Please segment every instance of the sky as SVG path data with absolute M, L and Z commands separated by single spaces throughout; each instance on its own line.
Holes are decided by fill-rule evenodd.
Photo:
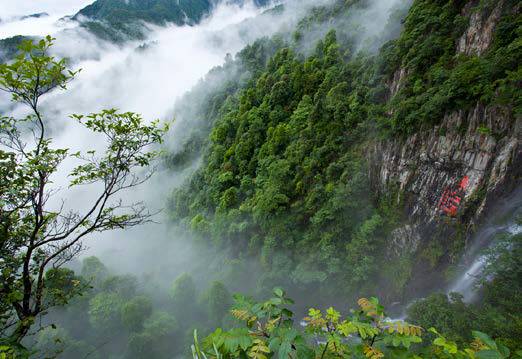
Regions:
M 0 0 L 0 18 L 4 19 L 16 16 L 21 16 L 34 14 L 44 12 L 55 15 L 71 15 L 87 5 L 91 4 L 95 0 L 15 0 Z
M 0 39 L 20 35 L 34 36 L 44 34 L 54 34 L 63 29 L 69 27 L 74 27 L 73 23 L 59 20 L 68 15 L 74 15 L 77 11 L 93 2 L 93 0 L 0 0 Z M 50 15 L 38 18 L 32 18 L 20 19 L 20 17 L 38 13 L 46 13 Z

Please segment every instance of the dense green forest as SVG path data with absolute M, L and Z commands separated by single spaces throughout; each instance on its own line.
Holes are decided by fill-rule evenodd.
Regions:
M 389 232 L 406 220 L 396 199 L 399 192 L 375 193 L 369 181 L 366 152 L 375 139 L 401 138 L 435 126 L 448 111 L 469 109 L 478 102 L 487 105 L 507 105 L 514 116 L 520 114 L 521 17 L 519 12 L 503 12 L 490 49 L 480 56 L 457 53 L 455 44 L 468 26 L 468 19 L 463 16 L 465 1 L 414 1 L 406 17 L 399 38 L 385 43 L 377 53 L 361 47 L 355 30 L 346 27 L 329 32 L 311 51 L 303 53 L 305 33 L 319 22 L 334 23 L 362 4 L 354 0 L 316 9 L 310 17 L 303 20 L 291 39 L 278 38 L 261 40 L 241 52 L 237 60 L 254 75 L 248 82 L 228 83 L 217 96 L 211 98 L 201 116 L 213 124 L 207 141 L 198 132 L 188 143 L 188 149 L 171 159 L 173 166 L 179 166 L 194 151 L 202 149 L 203 165 L 182 189 L 175 190 L 171 203 L 173 219 L 183 223 L 200 238 L 246 263 L 258 261 L 262 269 L 257 279 L 257 291 L 265 294 L 273 283 L 284 284 L 296 298 L 313 298 L 318 303 L 330 303 L 337 297 L 353 303 L 360 293 L 375 294 L 389 303 L 401 298 L 414 269 L 415 258 L 389 256 Z M 515 254 L 505 250 L 485 272 L 497 266 L 506 270 L 492 282 L 484 282 L 481 303 L 467 306 L 458 295 L 437 294 L 415 303 L 408 311 L 408 319 L 426 328 L 437 327 L 462 346 L 473 341 L 472 328 L 491 333 L 512 349 L 520 348 L 520 311 L 513 306 L 518 300 L 521 279 Z M 238 333 L 217 332 L 204 343 L 210 356 L 250 354 L 253 347 L 259 349 L 260 342 L 251 341 L 249 346 L 227 346 L 227 337 Z M 455 237 L 447 248 L 429 247 L 424 251 L 424 266 L 429 267 L 462 253 L 463 244 Z M 397 93 L 390 97 L 388 85 L 399 68 L 408 74 Z M 484 1 L 474 10 L 489 13 L 496 3 Z M 267 47 L 276 52 L 268 60 L 259 54 Z M 268 323 L 278 315 L 262 314 Z M 265 333 L 267 345 L 277 339 Z M 266 352 L 276 353 L 279 341 Z M 298 357 L 305 357 L 294 342 Z M 516 246 L 517 237 L 505 247 Z M 505 8 L 517 7 L 512 1 Z M 249 315 L 258 316 L 254 308 Z
M 161 25 L 172 24 L 182 25 L 187 24 L 193 25 L 199 23 L 202 19 L 210 14 L 219 1 L 201 0 L 180 0 L 176 1 L 164 0 L 141 1 L 133 0 L 97 0 L 87 6 L 74 15 L 73 19 L 80 21 L 83 27 L 87 28 L 90 32 L 103 39 L 118 43 L 129 39 L 145 39 L 147 31 L 143 24 Z M 257 0 L 253 2 L 258 6 L 263 6 L 267 4 L 267 0 Z M 243 0 L 235 0 L 231 3 L 243 4 Z
M 182 189 L 175 191 L 172 200 L 172 216 L 219 248 L 228 248 L 236 258 L 258 258 L 265 271 L 258 286 L 266 291 L 272 282 L 283 282 L 309 293 L 319 290 L 333 296 L 356 296 L 357 291 L 370 292 L 390 299 L 399 297 L 412 272 L 412 258 L 389 258 L 387 241 L 390 231 L 404 220 L 400 204 L 393 200 L 398 193 L 377 193 L 371 189 L 368 175 L 367 150 L 376 139 L 404 136 L 440 121 L 444 112 L 456 108 L 467 108 L 480 101 L 486 104 L 496 102 L 513 104 L 510 109 L 519 114 L 520 85 L 520 14 L 502 17 L 492 48 L 482 57 L 456 54 L 455 40 L 464 31 L 465 21 L 461 15 L 464 2 L 415 1 L 404 22 L 404 29 L 399 38 L 385 44 L 378 53 L 357 51 L 357 33 L 330 31 L 308 56 L 299 53 L 301 34 L 316 23 L 344 17 L 359 2 L 340 2 L 336 5 L 316 9 L 313 15 L 302 21 L 292 40 L 286 42 L 282 39 L 262 40 L 242 51 L 237 58 L 253 75 L 249 82 L 240 88 L 228 85 L 224 93 L 208 102 L 206 116 L 213 126 L 207 141 L 203 144 L 203 165 Z M 400 91 L 390 99 L 385 85 L 401 65 L 409 74 Z M 260 55 L 265 47 L 277 47 L 277 52 L 267 61 Z M 430 262 L 436 263 L 449 253 L 433 251 L 429 254 Z M 458 243 L 447 249 L 457 254 L 462 248 Z M 173 166 L 190 155 L 173 157 Z
M 325 358 L 356 357 L 363 355 L 364 345 L 344 339 L 353 329 L 359 334 L 369 330 L 367 335 L 362 334 L 363 344 L 374 342 L 375 355 L 381 352 L 386 356 L 403 357 L 407 352 L 425 357 L 459 358 L 466 353 L 452 353 L 452 346 L 477 350 L 493 344 L 487 338 L 473 331 L 487 333 L 496 340 L 495 348 L 509 348 L 513 355 L 522 347 L 521 313 L 519 308 L 522 278 L 522 235 L 503 238 L 495 249 L 491 251 L 483 282 L 484 300 L 475 304 L 464 304 L 458 294 L 448 296 L 441 293 L 413 303 L 408 309 L 406 322 L 395 322 L 382 315 L 382 306 L 358 309 L 341 320 L 339 313 L 331 309 L 322 314 L 313 309 L 306 317 L 304 312 L 292 313 L 289 309 L 296 310 L 292 300 L 278 288 L 272 298 L 265 301 L 242 295 L 232 295 L 223 282 L 215 281 L 204 286 L 198 285 L 189 274 L 182 274 L 166 288 L 147 276 L 114 275 L 97 257 L 85 258 L 76 273 L 69 269 L 51 270 L 46 274 L 48 298 L 68 298 L 68 292 L 82 287 L 82 295 L 75 297 L 64 306 L 55 308 L 46 316 L 44 328 L 32 338 L 36 357 L 47 357 L 55 355 L 66 358 L 77 358 L 87 354 L 95 358 L 152 358 L 191 357 L 190 345 L 196 328 L 201 350 L 208 352 L 208 358 L 215 357 L 214 344 L 223 358 L 247 356 L 253 358 L 264 358 L 253 353 L 270 357 L 263 346 L 276 353 L 283 349 L 280 340 L 289 342 L 289 352 L 296 350 L 297 358 L 316 358 L 325 351 Z M 393 331 L 372 332 L 374 323 L 380 323 L 376 328 L 393 326 Z M 321 331 L 326 321 L 333 321 L 329 334 Z M 300 329 L 299 325 L 302 315 L 311 325 Z M 257 330 L 267 332 L 257 338 L 250 333 Z M 494 358 L 508 358 L 504 350 Z M 399 334 L 397 323 L 408 329 Z M 486 280 L 491 274 L 496 278 L 492 281 Z M 313 343 L 330 342 L 326 346 Z M 428 331 L 429 328 L 437 328 L 438 332 Z M 342 347 L 333 349 L 334 342 Z M 357 308 L 359 304 L 352 302 L 353 308 Z M 224 277 L 225 282 L 235 279 Z M 356 326 L 349 326 L 345 320 Z M 217 327 L 224 328 L 210 332 Z
M 133 38 L 139 38 L 143 39 L 145 36 L 145 30 L 142 25 L 142 22 L 158 25 L 163 25 L 170 22 L 180 25 L 187 22 L 196 23 L 200 21 L 202 17 L 206 15 L 210 12 L 212 5 L 208 0 L 188 1 L 175 2 L 158 0 L 145 2 L 135 1 L 105 0 L 99 0 L 77 12 L 73 19 L 82 21 L 82 25 L 90 31 L 101 38 L 107 39 L 112 41 L 119 42 L 126 36 Z
M 46 323 L 57 323 L 47 326 L 30 339 L 36 357 L 51 357 L 57 355 L 67 358 L 79 358 L 89 353 L 90 357 L 99 358 L 168 358 L 177 355 L 189 355 L 194 327 L 209 328 L 232 322 L 232 317 L 228 312 L 232 303 L 232 296 L 224 285 L 217 281 L 200 290 L 189 274 L 183 274 L 173 280 L 169 288 L 164 288 L 147 277 L 139 278 L 129 275 L 114 275 L 97 257 L 89 257 L 84 259 L 77 273 L 69 269 L 51 270 L 46 273 L 48 298 L 67 298 L 70 291 L 82 287 L 82 295 L 75 297 L 64 306 L 52 310 L 46 318 Z
M 170 279 L 167 287 L 146 273 L 142 277 L 115 273 L 95 257 L 84 258 L 80 265 L 45 270 L 39 266 L 46 251 L 29 256 L 33 275 L 26 270 L 18 236 L 30 236 L 30 219 L 17 226 L 7 220 L 14 190 L 26 183 L 27 174 L 14 171 L 13 156 L 0 151 L 0 169 L 16 173 L 0 180 L 2 256 L 13 260 L 0 262 L 1 323 L 0 358 L 214 358 L 522 358 L 522 234 L 502 232 L 484 256 L 484 268 L 477 276 L 476 301 L 466 302 L 461 294 L 432 289 L 435 293 L 415 301 L 407 288 L 420 264 L 428 272 L 444 268 L 445 284 L 455 278 L 459 259 L 467 246 L 465 235 L 424 240 L 420 250 L 402 256 L 394 252 L 391 231 L 408 222 L 404 195 L 399 188 L 376 190 L 368 154 L 375 142 L 404 139 L 435 127 L 449 111 L 467 110 L 478 104 L 503 106 L 513 118 L 521 115 L 522 16 L 517 0 L 504 0 L 490 47 L 482 54 L 458 52 L 456 44 L 469 26 L 469 2 L 453 0 L 417 0 L 397 8 L 379 36 L 367 36 L 354 18 L 371 5 L 363 0 L 340 0 L 316 7 L 301 21 L 293 33 L 259 39 L 213 70 L 180 101 L 177 114 L 191 123 L 178 140 L 183 141 L 177 150 L 161 156 L 171 174 L 198 164 L 181 186 L 169 189 L 167 215 L 181 238 L 189 237 L 198 253 L 197 275 L 188 271 Z M 136 19 L 155 23 L 180 22 L 183 11 L 199 20 L 208 10 L 209 1 L 187 2 L 152 1 L 148 3 L 99 0 L 79 14 L 112 23 L 111 27 L 140 38 L 129 25 Z M 161 144 L 157 123 L 142 128 L 140 116 L 108 110 L 92 117 L 72 116 L 97 132 L 110 132 L 120 146 L 132 146 L 137 140 L 126 128 L 132 124 Z M 65 60 L 30 55 L 34 48 L 29 46 L 15 65 L 2 65 L 2 84 L 20 85 L 12 74 L 25 69 L 27 58 L 50 67 L 48 86 L 67 83 L 76 73 L 66 73 Z M 128 168 L 126 163 L 112 163 L 115 151 L 98 167 L 96 160 L 72 173 L 79 185 L 107 178 L 108 169 Z M 13 340 L 11 318 L 20 326 L 37 328 L 23 340 Z M 482 0 L 472 4 L 486 19 L 495 9 L 496 1 Z M 113 213 L 104 230 L 133 223 L 131 218 Z M 461 231 L 468 217 L 442 218 L 443 224 Z M 34 299 L 42 303 L 35 315 L 21 315 L 20 307 L 30 306 Z M 53 161 L 43 167 L 33 160 L 29 162 L 32 176 L 55 166 Z M 160 152 L 136 158 L 134 164 L 144 167 Z M 398 72 L 405 73 L 396 92 L 389 89 Z M 27 70 L 28 90 L 35 86 L 33 70 Z M 35 277 L 41 285 L 33 300 L 31 284 Z M 484 125 L 479 130 L 500 139 L 500 134 Z M 14 119 L 6 117 L 0 129 L 11 129 Z M 21 100 L 37 108 L 30 95 Z M 51 40 L 35 45 L 47 50 Z M 59 149 L 48 156 L 65 156 Z M 60 216 L 48 213 L 49 222 Z M 34 219 L 29 211 L 22 218 Z M 101 22 L 91 22 L 95 31 Z M 44 223 L 35 232 L 47 230 Z M 514 221 L 521 227 L 522 217 Z

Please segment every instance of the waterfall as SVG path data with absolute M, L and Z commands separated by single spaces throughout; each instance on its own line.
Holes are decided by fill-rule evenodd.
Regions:
M 522 212 L 522 189 L 518 189 L 511 196 L 501 203 L 497 204 L 492 212 L 494 217 L 481 227 L 478 232 L 474 235 L 471 242 L 472 244 L 463 257 L 459 265 L 464 270 L 448 287 L 447 293 L 456 292 L 462 294 L 465 302 L 471 302 L 476 299 L 477 293 L 475 287 L 478 278 L 486 264 L 486 257 L 483 253 L 484 250 L 492 247 L 496 242 L 496 238 L 501 235 L 507 235 L 512 236 L 522 233 L 522 224 L 518 223 Z
M 464 302 L 471 302 L 477 298 L 477 292 L 475 289 L 475 285 L 479 276 L 486 265 L 486 257 L 483 253 L 485 249 L 491 248 L 495 243 L 495 239 L 500 235 L 517 235 L 522 233 L 522 223 L 520 222 L 522 218 L 522 186 L 516 190 L 506 199 L 499 201 L 490 212 L 492 214 L 490 219 L 483 225 L 478 230 L 471 239 L 471 246 L 467 249 L 458 266 L 463 269 L 457 277 L 447 288 L 446 293 L 457 292 L 463 295 Z M 390 321 L 404 321 L 407 317 L 406 311 L 409 305 L 423 298 L 417 298 L 412 301 L 402 308 L 402 312 L 390 319 Z
M 450 286 L 447 293 L 457 292 L 463 295 L 463 300 L 466 302 L 471 302 L 475 299 L 477 292 L 474 290 L 477 279 L 486 264 L 486 256 L 479 253 L 469 266 Z M 493 243 L 497 235 L 504 233 L 510 235 L 516 235 L 522 233 L 522 225 L 516 224 L 511 224 L 511 225 L 499 227 L 489 228 L 482 233 L 480 233 L 480 237 L 488 240 L 488 242 Z

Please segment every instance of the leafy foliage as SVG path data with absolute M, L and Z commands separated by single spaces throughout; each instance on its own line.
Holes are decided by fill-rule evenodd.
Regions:
M 471 304 L 463 303 L 462 297 L 454 292 L 449 298 L 444 294 L 434 294 L 411 305 L 408 309 L 408 319 L 422 326 L 428 327 L 432 326 L 438 328 L 449 339 L 459 344 L 472 341 L 471 332 L 474 329 L 489 333 L 501 343 L 509 348 L 514 352 L 522 347 L 522 325 L 522 315 L 520 310 L 521 272 L 521 240 L 522 236 L 518 234 L 501 238 L 498 243 L 489 253 L 486 267 L 481 276 L 480 290 L 483 296 L 479 302 Z
M 190 276 L 183 275 L 175 281 L 177 294 L 192 288 L 193 297 L 185 297 L 186 301 L 180 301 L 183 295 L 176 300 L 167 291 L 159 290 L 156 282 L 151 287 L 151 278 L 139 279 L 130 275 L 113 275 L 97 257 L 89 257 L 84 259 L 82 267 L 76 272 L 66 269 L 50 269 L 47 274 L 46 300 L 62 299 L 62 293 L 66 293 L 78 283 L 82 286 L 88 284 L 79 295 L 68 297 L 68 302 L 50 307 L 46 315 L 41 317 L 38 331 L 23 342 L 27 348 L 15 345 L 6 338 L 0 338 L 0 347 L 5 346 L 4 351 L 16 353 L 16 358 L 28 356 L 39 358 L 59 357 L 66 359 L 81 358 L 85 356 L 97 358 L 119 357 L 129 359 L 148 357 L 156 359 L 166 359 L 175 356 L 185 357 L 193 336 L 187 336 L 196 328 L 201 328 L 205 332 L 214 325 L 231 324 L 232 316 L 229 312 L 232 302 L 228 289 L 220 282 L 210 283 L 199 297 Z M 80 273 L 89 274 L 94 271 L 98 273 L 103 272 L 103 276 L 98 276 L 94 281 L 92 276 L 84 277 Z
M 210 286 L 206 293 L 203 294 L 202 304 L 206 311 L 210 322 L 210 326 L 214 326 L 219 325 L 221 320 L 225 317 L 232 304 L 232 297 L 230 293 L 224 284 L 220 282 L 213 282 Z
M 391 230 L 403 221 L 400 190 L 379 193 L 367 154 L 381 138 L 404 137 L 434 126 L 448 113 L 467 110 L 476 105 L 503 105 L 515 117 L 520 95 L 517 77 L 520 54 L 520 15 L 513 1 L 500 4 L 500 16 L 491 47 L 480 54 L 457 53 L 457 44 L 468 24 L 468 15 L 479 10 L 486 18 L 493 7 L 468 6 L 464 12 L 465 1 L 414 1 L 405 19 L 401 35 L 374 52 L 363 52 L 356 36 L 348 34 L 342 28 L 354 26 L 349 14 L 365 7 L 366 1 L 339 1 L 315 8 L 299 23 L 293 41 L 273 42 L 277 50 L 266 62 L 260 61 L 259 46 L 246 49 L 236 61 L 238 65 L 256 64 L 248 82 L 207 97 L 213 108 L 202 117 L 212 133 L 188 144 L 188 153 L 195 147 L 203 148 L 202 166 L 182 188 L 174 191 L 171 202 L 171 216 L 197 237 L 239 260 L 256 259 L 263 268 L 256 284 L 260 293 L 276 283 L 283 285 L 305 297 L 318 290 L 329 295 L 354 296 L 357 291 L 373 293 L 387 300 L 400 298 L 414 275 L 419 253 L 397 257 L 388 240 Z M 306 31 L 343 24 L 338 32 L 330 31 L 310 49 Z M 433 244 L 423 254 L 433 262 L 459 250 Z M 378 285 L 383 282 L 391 283 L 385 291 Z
M 13 59 L 19 52 L 19 47 L 23 41 L 29 40 L 29 38 L 25 36 L 18 35 L 0 40 L 0 63 L 4 63 L 8 61 Z
M 521 12 L 513 11 L 512 2 L 499 5 L 502 16 L 496 29 L 492 46 L 483 54 L 477 54 L 472 52 L 458 53 L 456 46 L 467 25 L 467 19 L 461 15 L 466 2 L 458 1 L 415 1 L 405 21 L 404 29 L 399 38 L 386 45 L 381 62 L 384 71 L 390 77 L 400 69 L 407 74 L 400 84 L 400 89 L 389 104 L 392 115 L 390 122 L 385 124 L 396 133 L 409 134 L 423 127 L 435 125 L 447 113 L 454 110 L 465 110 L 479 102 L 486 104 L 513 104 L 513 114 L 520 113 L 520 87 L 515 84 L 520 68 L 518 59 L 522 56 L 520 44 L 520 35 L 522 20 Z M 479 6 L 469 11 L 479 11 L 485 19 L 489 9 Z
M 195 160 L 203 150 L 202 166 L 184 187 L 172 195 L 171 216 L 219 250 L 230 250 L 234 263 L 260 265 L 262 276 L 248 281 L 261 292 L 276 282 L 289 282 L 292 291 L 308 297 L 322 293 L 318 301 L 331 297 L 354 298 L 357 292 L 383 292 L 380 279 L 393 278 L 393 289 L 384 293 L 388 298 L 400 296 L 412 270 L 410 259 L 389 256 L 387 236 L 401 219 L 394 193 L 374 193 L 368 175 L 367 153 L 378 136 L 405 136 L 437 123 L 447 111 L 465 109 L 477 103 L 506 105 L 520 113 L 520 14 L 504 10 L 496 30 L 493 46 L 481 56 L 457 54 L 454 45 L 464 30 L 463 1 L 415 1 L 399 38 L 375 53 L 360 51 L 355 38 L 331 31 L 305 56 L 296 50 L 304 47 L 304 32 L 318 22 L 334 23 L 363 3 L 353 0 L 317 7 L 299 26 L 292 43 L 277 37 L 256 41 L 213 72 L 192 93 L 199 100 L 184 99 L 186 114 L 199 122 L 183 150 L 166 158 L 172 166 Z M 310 309 L 304 330 L 296 325 L 290 306 L 293 302 L 282 289 L 276 288 L 271 299 L 262 302 L 237 294 L 230 315 L 244 325 L 228 327 L 229 292 L 223 283 L 213 283 L 199 299 L 195 281 L 187 274 L 180 276 L 154 305 L 132 276 L 113 276 L 95 257 L 84 261 L 83 277 L 61 268 L 40 273 L 44 280 L 42 290 L 45 305 L 68 304 L 63 310 L 93 333 L 79 344 L 74 325 L 44 332 L 38 342 L 42 351 L 63 351 L 62 342 L 83 345 L 82 354 L 87 354 L 105 336 L 113 334 L 109 348 L 97 347 L 100 357 L 161 358 L 183 353 L 183 341 L 194 327 L 222 326 L 200 341 L 195 331 L 192 355 L 196 358 L 499 358 L 516 357 L 520 344 L 520 251 L 517 243 L 506 245 L 492 257 L 488 271 L 494 279 L 483 283 L 484 301 L 477 308 L 464 304 L 459 297 L 433 296 L 410 307 L 410 323 L 389 320 L 377 298 L 359 299 L 359 308 L 345 315 L 331 306 L 325 310 Z M 137 114 L 106 110 L 94 115 L 72 117 L 90 130 L 108 137 L 106 153 L 70 154 L 68 149 L 51 149 L 51 139 L 41 140 L 42 150 L 21 165 L 14 153 L 0 151 L 0 170 L 8 175 L 0 177 L 2 242 L 2 280 L 0 312 L 4 321 L 14 318 L 12 308 L 29 296 L 20 290 L 20 252 L 32 218 L 16 213 L 35 185 L 35 173 L 50 173 L 69 155 L 84 162 L 73 171 L 72 186 L 102 182 L 117 170 L 130 175 L 132 167 L 146 167 L 159 153 L 143 149 L 162 140 L 157 122 L 147 126 Z M 35 44 L 25 44 L 15 63 L 1 66 L 2 86 L 13 91 L 13 99 L 35 108 L 33 68 L 44 70 L 36 97 L 67 84 L 74 74 L 67 71 L 63 60 L 58 61 L 45 54 L 51 39 Z M 132 37 L 143 36 L 140 30 L 120 20 L 132 18 L 161 23 L 172 20 L 166 6 L 196 6 L 202 3 L 152 1 L 153 13 L 139 10 L 142 3 L 104 0 L 95 3 L 85 11 L 98 20 L 83 24 L 110 37 L 106 20 Z M 101 212 L 101 230 L 134 224 L 141 212 L 122 214 L 111 205 Z M 30 124 L 40 119 L 38 114 L 21 121 L 2 117 L 2 130 L 14 139 L 19 125 Z M 390 83 L 401 68 L 405 73 L 397 93 L 390 99 Z M 0 354 L 11 355 L 23 347 L 1 340 Z M 35 324 L 36 316 L 31 312 L 21 320 L 23 329 Z M 96 219 L 82 219 L 78 228 L 89 229 Z M 81 298 L 75 296 L 88 283 L 94 287 Z M 55 213 L 44 213 L 50 223 L 60 217 Z M 513 9 L 513 1 L 507 0 L 505 9 Z M 141 181 L 129 176 L 131 186 Z M 35 262 L 43 260 L 39 251 Z
M 40 110 L 41 98 L 53 91 L 64 90 L 77 73 L 66 68 L 66 59 L 57 60 L 48 53 L 54 39 L 49 36 L 37 42 L 23 41 L 19 53 L 12 62 L 0 65 L 0 89 L 8 93 L 13 102 L 26 106 L 30 112 L 24 117 L 0 116 L 0 166 L 2 173 L 0 184 L 0 231 L 2 238 L 0 245 L 0 334 L 10 337 L 10 341 L 19 344 L 28 333 L 38 317 L 42 315 L 51 307 L 64 304 L 87 288 L 87 284 L 77 279 L 73 272 L 60 268 L 76 257 L 81 250 L 83 238 L 94 232 L 131 227 L 149 221 L 152 214 L 140 203 L 125 204 L 121 199 L 115 199 L 123 191 L 136 187 L 149 179 L 152 172 L 141 175 L 138 170 L 148 168 L 159 154 L 150 148 L 162 142 L 162 136 L 169 126 L 160 126 L 157 121 L 147 125 L 138 114 L 122 113 L 113 109 L 86 116 L 71 115 L 89 131 L 99 134 L 106 142 L 106 151 L 94 151 L 71 153 L 68 148 L 54 148 L 47 130 L 48 121 Z M 63 206 L 53 210 L 49 205 L 59 192 L 51 180 L 62 167 L 63 161 L 73 158 L 80 162 L 69 174 L 69 187 L 97 185 L 100 192 L 92 195 L 93 201 L 83 213 L 73 210 L 66 212 Z M 104 298 L 95 303 L 95 311 L 104 312 L 103 301 L 115 302 L 115 298 Z M 57 198 L 65 204 L 66 198 Z
M 122 306 L 121 310 L 122 322 L 129 330 L 134 331 L 139 331 L 143 325 L 146 318 L 150 316 L 152 312 L 152 304 L 150 300 L 146 297 L 136 297 Z
M 508 348 L 479 331 L 471 332 L 474 340 L 469 347 L 461 348 L 455 343 L 448 340 L 432 327 L 428 331 L 437 337 L 427 346 L 419 346 L 425 335 L 425 329 L 402 321 L 390 321 L 376 298 L 362 298 L 358 301 L 359 309 L 351 311 L 351 315 L 345 317 L 332 307 L 324 311 L 311 308 L 308 317 L 304 318 L 304 330 L 294 329 L 293 313 L 285 307 L 292 302 L 281 289 L 275 288 L 273 297 L 264 302 L 257 303 L 243 296 L 236 296 L 236 309 L 232 310 L 233 315 L 244 322 L 244 327 L 233 328 L 227 331 L 218 328 L 200 343 L 196 333 L 192 350 L 194 359 L 213 358 L 361 358 L 377 359 L 385 357 L 396 358 L 419 357 L 444 358 L 507 358 L 511 355 Z
M 373 63 L 367 58 L 361 58 L 345 63 L 333 31 L 318 45 L 316 54 L 303 61 L 289 48 L 283 48 L 275 54 L 266 66 L 238 95 L 228 99 L 210 136 L 210 145 L 206 152 L 204 165 L 183 189 L 176 191 L 172 201 L 173 218 L 182 220 L 202 237 L 210 236 L 218 247 L 232 247 L 238 257 L 261 253 L 261 261 L 271 281 L 290 277 L 299 286 L 312 283 L 320 285 L 327 277 L 347 281 L 346 293 L 373 274 L 376 268 L 361 251 L 364 245 L 378 249 L 390 224 L 386 217 L 379 215 L 379 205 L 371 195 L 361 145 L 364 139 L 361 126 L 369 108 L 359 105 L 359 98 L 367 97 L 367 89 L 361 88 L 357 74 Z M 277 260 L 280 252 L 291 254 L 283 260 Z M 348 111 L 351 105 L 361 116 Z M 350 266 L 343 266 L 344 261 L 350 261 Z
M 192 306 L 196 301 L 196 288 L 192 278 L 189 274 L 186 273 L 181 275 L 174 281 L 170 290 L 170 297 L 174 308 L 179 319 L 183 320 L 187 320 L 190 312 L 185 309 Z

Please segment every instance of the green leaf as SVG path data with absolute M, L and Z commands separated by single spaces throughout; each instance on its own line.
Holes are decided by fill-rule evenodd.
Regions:
M 472 331 L 473 337 L 479 339 L 491 349 L 497 349 L 497 346 L 494 340 L 492 339 L 486 334 L 482 332 L 478 331 Z
M 284 295 L 284 291 L 281 288 L 277 287 L 275 288 L 274 288 L 273 292 L 276 296 L 281 297 L 285 296 Z
M 292 344 L 289 342 L 285 342 L 287 341 L 283 342 L 279 348 L 278 353 L 278 358 L 281 359 L 288 359 L 290 356 L 291 351 L 292 353 Z
M 441 346 L 445 346 L 446 342 L 444 339 L 439 337 L 440 338 L 436 338 L 433 342 L 434 345 Z
M 496 350 L 484 350 L 480 351 L 475 354 L 476 358 L 481 359 L 503 359 L 504 357 Z
M 498 351 L 502 354 L 503 357 L 508 358 L 510 355 L 510 349 L 505 346 L 501 344 L 497 343 L 498 347 Z
M 235 328 L 224 334 L 226 335 L 223 344 L 226 350 L 230 352 L 234 352 L 240 349 L 246 351 L 252 344 L 252 339 L 247 328 Z

